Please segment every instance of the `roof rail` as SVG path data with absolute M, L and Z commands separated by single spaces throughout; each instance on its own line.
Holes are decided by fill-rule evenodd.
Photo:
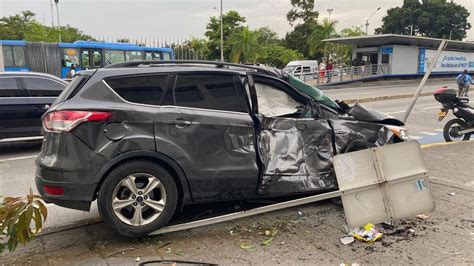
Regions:
M 105 67 L 106 68 L 120 68 L 143 67 L 155 67 L 165 65 L 180 65 L 178 64 L 187 65 L 212 65 L 218 68 L 237 68 L 254 70 L 258 72 L 261 72 L 275 76 L 278 74 L 275 70 L 271 70 L 263 67 L 247 65 L 217 61 L 210 61 L 188 60 L 138 60 L 136 61 L 130 61 L 112 64 Z

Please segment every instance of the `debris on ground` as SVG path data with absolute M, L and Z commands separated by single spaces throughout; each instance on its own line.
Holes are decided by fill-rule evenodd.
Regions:
M 352 236 L 361 241 L 368 242 L 373 242 L 381 238 L 383 235 L 382 233 L 378 231 L 374 225 L 370 223 L 369 223 L 362 228 L 356 228 L 352 230 Z
M 141 260 L 141 258 L 139 257 L 135 257 L 137 258 L 133 261 L 138 262 L 142 261 Z
M 343 245 L 347 245 L 353 243 L 355 240 L 353 236 L 342 236 L 340 239 L 340 240 Z
M 256 246 L 248 243 L 246 242 L 241 242 L 240 244 L 240 248 L 247 251 L 252 251 L 256 249 Z
M 424 214 L 420 214 L 415 216 L 416 217 L 423 220 L 426 220 L 430 217 L 428 215 Z
M 455 192 L 451 192 L 450 194 L 449 192 L 449 195 L 453 196 L 457 194 Z

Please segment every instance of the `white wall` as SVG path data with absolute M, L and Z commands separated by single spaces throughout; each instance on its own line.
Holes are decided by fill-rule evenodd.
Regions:
M 417 74 L 418 70 L 419 52 L 419 47 L 415 46 L 409 46 L 393 45 L 393 52 L 391 55 L 390 60 L 391 70 L 391 74 Z

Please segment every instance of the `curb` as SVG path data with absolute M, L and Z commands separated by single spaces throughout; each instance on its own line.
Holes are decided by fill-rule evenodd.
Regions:
M 380 96 L 364 98 L 353 99 L 341 100 L 348 104 L 359 103 L 369 102 L 380 101 L 390 100 L 407 98 L 411 98 L 415 96 L 415 94 L 403 94 L 399 95 Z M 425 92 L 427 93 L 422 93 L 421 92 L 420 97 L 430 96 L 434 95 L 434 92 Z
M 421 149 L 423 149 L 435 147 L 451 145 L 461 144 L 470 143 L 474 143 L 474 140 L 468 140 L 468 141 L 450 142 L 443 142 L 435 143 L 420 145 L 421 147 Z

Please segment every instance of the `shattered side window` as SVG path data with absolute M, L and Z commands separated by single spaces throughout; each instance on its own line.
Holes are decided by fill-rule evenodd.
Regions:
M 257 95 L 258 107 L 259 113 L 264 116 L 269 117 L 281 116 L 283 115 L 292 114 L 298 111 L 298 107 L 302 104 L 294 100 L 291 96 L 284 92 L 272 86 L 263 83 L 255 82 L 255 87 Z

